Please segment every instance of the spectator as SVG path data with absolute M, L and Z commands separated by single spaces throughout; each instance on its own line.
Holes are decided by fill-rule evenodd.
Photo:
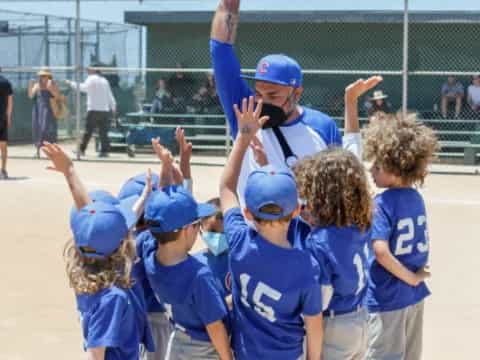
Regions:
M 475 74 L 473 77 L 473 83 L 468 88 L 468 103 L 475 118 L 478 118 L 480 114 L 480 74 Z
M 217 93 L 216 89 L 215 80 L 213 74 L 209 73 L 204 83 L 193 97 L 193 103 L 196 109 L 201 113 L 216 113 L 220 112 L 220 104 Z
M 167 89 L 166 83 L 164 79 L 159 79 L 157 83 L 155 94 L 152 104 L 151 113 L 159 113 L 167 111 L 168 108 L 171 108 L 172 104 L 172 97 L 170 93 Z
M 8 179 L 8 174 L 6 168 L 8 152 L 7 148 L 8 136 L 8 130 L 11 126 L 11 118 L 13 107 L 13 95 L 12 86 L 10 82 L 4 77 L 0 75 L 0 142 L 1 164 L 0 179 Z
M 380 112 L 381 113 L 387 114 L 392 112 L 391 109 L 391 105 L 384 99 L 388 99 L 388 95 L 384 94 L 382 90 L 376 90 L 378 91 L 374 91 L 373 96 L 369 99 L 367 111 L 368 115 L 368 117 L 371 117 Z
M 170 92 L 172 96 L 172 100 L 175 107 L 175 112 L 185 112 L 188 104 L 186 99 L 191 99 L 193 91 L 193 87 L 194 83 L 193 79 L 182 71 L 178 71 L 176 74 L 170 77 L 167 82 L 167 87 Z M 176 66 L 177 69 L 183 69 L 184 67 L 181 63 L 177 63 Z
M 43 69 L 37 73 L 39 78 L 37 83 L 35 80 L 30 80 L 28 87 L 28 97 L 34 101 L 32 113 L 32 120 L 33 138 L 36 149 L 35 157 L 40 159 L 40 149 L 44 141 L 55 143 L 57 142 L 57 123 L 54 116 L 50 99 L 57 97 L 60 93 L 57 83 L 53 81 L 53 75 L 49 70 Z
M 451 75 L 447 79 L 447 80 L 442 86 L 441 92 L 442 96 L 441 105 L 441 109 L 443 118 L 447 118 L 448 113 L 448 109 L 451 104 L 455 104 L 455 118 L 459 117 L 462 110 L 462 103 L 464 95 L 464 86 L 459 82 L 455 76 Z
M 96 68 L 95 64 L 87 68 L 88 76 L 84 83 L 78 84 L 72 81 L 66 80 L 66 84 L 75 89 L 78 85 L 82 92 L 87 93 L 87 111 L 86 128 L 79 150 L 81 156 L 85 156 L 85 151 L 95 128 L 99 128 L 99 133 L 101 144 L 101 149 L 98 157 L 108 157 L 109 145 L 108 132 L 110 120 L 110 112 L 116 113 L 116 102 L 112 93 L 109 82 L 104 78 Z

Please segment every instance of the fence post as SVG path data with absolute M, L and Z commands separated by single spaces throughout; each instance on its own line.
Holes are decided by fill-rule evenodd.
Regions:
M 95 61 L 98 63 L 100 63 L 100 22 L 97 21 L 96 24 L 96 33 L 95 52 Z
M 404 12 L 403 35 L 403 74 L 402 97 L 402 114 L 405 119 L 408 111 L 408 64 L 409 48 L 408 50 L 409 42 L 409 37 L 408 39 L 409 31 L 409 23 L 408 10 L 409 12 L 408 0 L 404 0 Z
M 22 62 L 23 64 L 22 58 L 23 54 L 22 49 L 22 27 L 18 25 L 17 32 L 17 49 L 18 47 L 17 56 L 17 61 L 18 65 L 17 65 L 19 68 L 22 67 Z M 22 73 L 20 70 L 18 73 L 18 79 L 19 87 L 22 87 Z
M 80 0 L 76 0 L 76 11 L 75 34 L 75 80 L 79 86 L 81 79 L 81 45 L 80 14 Z M 80 160 L 80 128 L 81 114 L 80 109 L 81 103 L 80 92 L 80 88 L 78 85 L 76 88 L 76 95 L 75 99 L 76 107 L 76 116 L 77 156 L 77 160 Z
M 50 65 L 50 50 L 49 45 L 50 47 L 49 40 L 49 17 L 45 15 L 44 22 L 45 29 L 44 32 L 45 54 L 45 65 L 48 66 Z

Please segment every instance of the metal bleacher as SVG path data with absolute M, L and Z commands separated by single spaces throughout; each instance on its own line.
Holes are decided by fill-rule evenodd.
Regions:
M 228 154 L 232 145 L 230 130 L 227 124 L 225 116 L 221 114 L 155 114 L 138 112 L 128 114 L 119 122 L 120 130 L 113 130 L 108 134 L 113 146 L 126 146 L 128 155 L 134 156 L 135 152 L 141 149 L 143 145 L 127 145 L 125 139 L 125 132 L 132 131 L 141 127 L 145 127 L 153 129 L 164 129 L 173 133 L 176 127 L 181 126 L 186 130 L 186 138 L 193 144 L 195 151 L 205 151 L 220 152 Z M 437 154 L 438 158 L 463 159 L 463 164 L 474 165 L 480 155 L 480 120 L 462 119 L 419 119 L 426 124 L 432 127 L 438 136 L 440 148 Z M 343 133 L 343 117 L 334 118 Z M 366 126 L 368 118 L 360 118 L 361 125 Z M 145 144 L 148 148 L 150 144 Z

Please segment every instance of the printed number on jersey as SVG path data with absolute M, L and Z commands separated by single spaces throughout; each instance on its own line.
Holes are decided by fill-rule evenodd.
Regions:
M 253 292 L 252 300 L 254 309 L 257 313 L 271 322 L 276 322 L 275 312 L 273 308 L 265 304 L 262 299 L 266 297 L 274 301 L 279 301 L 282 295 L 281 293 L 262 282 L 258 282 L 255 286 Z M 250 303 L 248 302 L 249 286 L 251 276 L 245 273 L 240 275 L 241 291 L 241 301 L 243 305 L 250 308 Z M 251 285 L 250 289 L 254 287 Z
M 399 236 L 396 243 L 395 255 L 403 255 L 412 254 L 414 247 L 414 243 L 407 244 L 415 238 L 415 226 L 414 219 L 410 218 L 404 218 L 399 221 L 397 225 L 398 231 L 407 231 Z M 427 252 L 429 247 L 428 242 L 428 233 L 426 223 L 426 215 L 420 215 L 417 219 L 417 225 L 420 227 L 424 227 L 424 242 L 418 242 L 416 245 L 418 252 Z

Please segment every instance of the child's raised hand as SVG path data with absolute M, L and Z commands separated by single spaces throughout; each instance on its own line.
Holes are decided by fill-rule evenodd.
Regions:
M 42 148 L 41 148 L 45 155 L 49 158 L 53 165 L 54 166 L 48 166 L 46 169 L 59 172 L 65 175 L 68 173 L 73 166 L 73 162 L 70 158 L 61 147 L 57 144 L 52 144 L 44 141 Z
M 176 139 L 179 146 L 180 154 L 180 156 L 186 158 L 184 159 L 190 161 L 192 153 L 192 143 L 186 141 L 184 129 L 183 129 L 179 127 L 176 130 Z
M 173 157 L 170 151 L 161 145 L 159 137 L 154 139 L 152 139 L 152 146 L 157 156 L 163 164 L 171 165 L 173 162 Z
M 152 176 L 152 172 L 150 168 L 148 168 L 146 175 L 146 179 L 145 184 L 142 195 L 147 196 L 152 192 L 153 188 Z
M 345 96 L 352 98 L 358 98 L 376 86 L 383 81 L 383 77 L 379 76 L 373 76 L 365 80 L 363 79 L 359 79 L 354 82 L 346 87 L 345 92 Z
M 242 102 L 242 110 L 240 111 L 238 106 L 234 103 L 234 110 L 237 118 L 238 124 L 238 132 L 240 136 L 247 136 L 250 140 L 254 137 L 258 130 L 262 128 L 262 127 L 269 118 L 268 116 L 264 116 L 260 118 L 263 103 L 260 99 L 255 110 L 254 107 L 255 103 L 253 95 L 248 98 L 244 98 Z
M 257 137 L 258 136 L 254 136 L 251 142 L 250 146 L 254 152 L 254 156 L 255 160 L 259 166 L 265 166 L 269 164 L 267 155 L 263 146 L 263 145 Z

